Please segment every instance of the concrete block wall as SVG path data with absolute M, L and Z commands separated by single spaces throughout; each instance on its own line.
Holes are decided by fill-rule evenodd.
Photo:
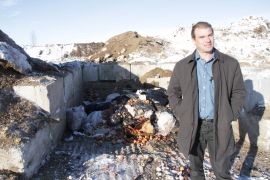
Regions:
M 82 74 L 83 72 L 81 64 L 74 64 L 72 67 L 72 71 L 67 73 L 66 74 L 64 77 L 64 85 L 63 83 L 64 91 L 64 99 L 65 109 L 69 108 L 70 107 L 76 106 L 80 104 L 82 100 L 83 88 L 83 78 Z
M 65 121 L 61 121 L 59 122 L 52 122 L 48 123 L 45 127 L 37 131 L 34 138 L 32 138 L 30 142 L 25 144 L 21 144 L 20 146 L 15 146 L 5 149 L 0 149 L 0 170 L 9 170 L 14 172 L 23 174 L 23 178 L 27 179 L 33 175 L 39 168 L 46 157 L 52 150 L 62 136 L 61 132 L 63 132 L 65 128 Z
M 99 64 L 93 63 L 84 63 L 82 67 L 83 81 L 86 82 L 99 81 Z
M 243 68 L 243 74 L 245 82 L 245 84 L 247 92 L 248 100 L 247 98 L 248 104 L 253 107 L 257 102 L 258 102 L 262 104 L 270 104 L 270 76 L 267 76 L 266 74 L 268 70 L 267 69 L 255 68 Z M 261 74 L 261 76 L 259 75 L 257 74 Z M 265 71 L 265 76 L 264 74 Z
M 267 69 L 251 67 L 243 67 L 242 70 L 244 80 L 246 89 L 246 93 L 245 106 L 244 104 L 245 111 L 241 114 L 240 118 L 242 119 L 242 126 L 247 132 L 245 137 L 245 141 L 252 143 L 255 138 L 259 148 L 269 152 L 270 148 L 270 131 L 269 133 L 270 125 L 270 84 L 270 77 Z M 250 115 L 250 111 L 257 105 L 266 107 L 262 116 L 257 115 Z M 236 137 L 239 137 L 239 122 L 233 122 L 233 126 Z
M 249 117 L 245 119 L 245 125 L 244 127 L 247 132 L 245 136 L 245 141 L 250 144 L 252 144 L 252 140 L 254 143 L 254 138 L 260 150 L 262 150 L 266 152 L 269 152 L 270 150 L 270 134 L 269 130 L 270 126 L 270 120 L 268 119 L 263 119 L 259 120 L 253 117 Z M 240 135 L 239 129 L 240 129 L 239 125 L 239 121 L 235 121 L 231 123 L 233 128 L 234 134 L 237 140 L 239 139 Z
M 73 88 L 74 93 L 73 102 L 67 106 L 65 107 L 67 108 L 77 105 L 81 104 L 83 96 L 83 77 L 82 68 L 81 64 L 78 64 L 77 66 L 73 68 L 73 86 L 74 90 Z M 69 90 L 70 89 L 66 90 L 69 91 Z
M 30 101 L 35 103 L 38 106 L 44 110 L 50 113 L 52 117 L 58 120 L 66 118 L 64 113 L 62 113 L 65 107 L 63 107 L 64 102 L 63 89 L 64 79 L 62 78 L 57 78 L 46 76 L 42 76 L 44 77 L 36 77 L 29 79 L 29 83 L 24 83 L 13 87 L 14 92 L 18 95 Z
M 114 81 L 125 80 L 138 79 L 146 73 L 158 67 L 165 69 L 169 69 L 169 70 L 173 69 L 173 65 L 172 63 L 166 64 L 158 64 L 160 65 L 152 64 L 148 65 L 140 64 L 119 63 L 108 63 L 100 64 L 91 63 L 87 64 L 83 64 L 83 80 L 84 82 L 105 81 Z
M 116 79 L 115 69 L 115 65 L 111 63 L 107 63 L 105 64 L 101 64 L 99 65 L 99 69 L 98 73 L 99 81 L 115 81 Z
M 123 63 L 121 64 L 116 65 L 118 66 L 114 66 L 113 70 L 113 74 L 114 73 L 116 77 L 115 76 L 116 81 L 123 80 L 130 80 L 131 78 L 131 64 L 127 64 Z
M 158 67 L 165 70 L 169 70 L 173 71 L 174 67 L 176 63 L 160 63 L 156 65 L 158 66 L 156 67 Z
M 67 72 L 63 77 L 52 77 L 46 76 L 29 78 L 26 82 L 13 87 L 15 93 L 20 96 L 30 101 L 31 101 L 44 110 L 48 112 L 55 121 L 47 123 L 43 128 L 38 130 L 34 137 L 27 143 L 5 149 L 0 149 L 0 169 L 10 170 L 18 173 L 22 173 L 24 177 L 29 178 L 38 170 L 46 156 L 48 155 L 57 144 L 62 136 L 66 126 L 66 108 L 77 105 L 81 102 L 83 82 L 82 79 L 82 69 L 80 64 L 76 66 L 73 66 L 71 71 Z

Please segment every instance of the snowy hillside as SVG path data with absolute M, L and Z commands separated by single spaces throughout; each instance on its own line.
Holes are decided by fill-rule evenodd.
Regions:
M 266 20 L 261 17 L 254 17 L 250 16 L 250 17 L 245 18 L 238 22 L 233 23 L 227 27 L 220 27 L 214 28 L 215 32 L 215 39 L 216 47 L 221 51 L 237 58 L 241 63 L 241 64 L 250 65 L 270 64 L 270 22 Z M 167 35 L 169 36 L 162 36 L 168 41 L 172 44 L 167 48 L 168 56 L 173 55 L 177 55 L 181 58 L 192 52 L 195 48 L 190 37 L 191 27 L 180 27 L 173 33 Z
M 131 52 L 129 55 L 121 56 L 123 48 L 117 48 L 110 45 L 108 40 L 105 44 L 99 43 L 90 43 L 82 50 L 77 44 L 55 45 L 50 45 L 39 47 L 25 46 L 24 49 L 30 56 L 57 63 L 65 61 L 78 60 L 88 60 L 97 61 L 101 59 L 107 59 L 111 61 L 140 62 L 159 63 L 176 62 L 190 53 L 195 49 L 190 36 L 191 27 L 179 27 L 172 30 L 165 31 L 159 34 L 147 34 L 147 36 L 151 36 L 154 38 L 149 41 L 149 37 L 144 37 L 148 43 L 144 43 L 142 46 L 135 41 L 139 47 L 135 48 L 131 45 L 125 48 L 125 52 Z M 250 16 L 236 22 L 231 23 L 228 27 L 214 27 L 215 33 L 215 39 L 216 47 L 221 51 L 237 58 L 240 62 L 242 66 L 266 66 L 270 65 L 270 43 L 269 39 L 270 35 L 270 21 L 263 18 Z M 163 47 L 161 52 L 153 52 L 149 51 L 149 46 L 155 46 L 155 41 L 160 50 L 160 45 Z M 116 58 L 114 54 L 102 53 L 106 51 L 110 52 L 108 48 L 119 49 L 116 53 L 120 56 Z M 120 46 L 120 42 L 125 42 L 125 39 L 121 39 L 118 44 L 114 42 L 114 46 Z M 87 52 L 92 46 L 95 46 L 91 52 Z M 129 47 L 137 50 L 135 51 L 129 51 Z M 95 55 L 95 59 L 91 59 L 93 54 Z M 141 41 L 143 36 L 138 35 Z M 101 55 L 104 57 L 97 57 L 97 55 Z M 130 38 L 125 37 L 127 41 Z M 112 55 L 114 59 L 110 58 Z M 118 35 L 114 37 L 120 37 Z

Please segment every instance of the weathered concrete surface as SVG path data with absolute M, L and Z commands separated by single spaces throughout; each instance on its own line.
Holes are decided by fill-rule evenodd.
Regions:
M 239 129 L 243 133 L 245 133 L 245 141 L 246 141 L 252 144 L 257 144 L 259 148 L 269 152 L 270 148 L 270 131 L 269 133 L 270 125 L 270 115 L 269 111 L 270 103 L 270 88 L 269 86 L 270 82 L 270 78 L 268 74 L 267 69 L 248 67 L 241 68 L 242 69 L 246 90 L 246 97 L 244 107 L 244 111 L 242 112 L 238 122 L 234 122 L 233 126 L 236 137 L 239 137 Z
M 83 74 L 83 82 L 99 81 L 99 64 L 93 63 L 87 63 L 83 64 L 82 72 Z
M 159 63 L 161 64 L 157 64 L 157 67 L 161 68 L 165 70 L 169 70 L 173 71 L 174 67 L 176 63 Z
M 0 169 L 10 170 L 14 172 L 23 174 L 23 177 L 27 178 L 32 176 L 39 168 L 42 164 L 46 157 L 56 145 L 59 141 L 65 128 L 65 121 L 63 120 L 59 122 L 51 122 L 46 125 L 45 128 L 38 130 L 34 137 L 27 143 L 16 146 L 6 149 L 0 149 Z
M 72 69 L 70 72 L 66 73 L 66 74 L 64 77 L 64 85 L 63 83 L 64 89 L 64 99 L 65 109 L 69 108 L 70 107 L 75 106 L 80 104 L 82 100 L 83 89 L 83 85 L 82 68 L 80 64 L 73 64 Z
M 54 77 L 45 76 L 41 77 L 35 77 L 27 80 L 27 82 L 21 84 L 13 87 L 15 93 L 20 96 L 32 102 L 36 103 L 39 107 L 48 112 L 49 112 L 54 119 L 64 119 L 65 113 L 64 114 L 65 109 L 64 102 L 64 85 L 63 79 L 62 77 L 56 78 Z
M 83 77 L 83 82 L 105 81 L 111 81 L 128 80 L 131 78 L 130 65 L 131 64 L 121 63 L 123 64 L 109 63 L 99 64 L 91 63 L 87 63 L 83 65 L 83 71 L 82 69 Z
M 38 77 L 34 77 L 26 79 L 20 84 L 12 88 L 16 94 L 34 103 L 41 108 L 49 113 L 51 117 L 56 120 L 53 122 L 47 122 L 41 129 L 37 129 L 37 131 L 33 138 L 29 139 L 26 143 L 22 143 L 16 146 L 0 149 L 0 169 L 8 170 L 19 173 L 22 173 L 24 177 L 31 177 L 40 167 L 47 156 L 57 144 L 62 136 L 66 126 L 66 108 L 80 103 L 82 94 L 82 74 L 81 65 L 73 66 L 72 71 L 68 71 L 64 77 L 52 77 L 46 76 Z
M 247 102 L 245 103 L 249 104 L 248 109 L 253 108 L 256 103 L 265 104 L 270 104 L 270 88 L 269 83 L 270 85 L 270 79 L 269 70 L 267 69 L 257 68 L 249 67 L 246 67 L 242 68 L 243 77 L 244 77 L 245 84 L 247 91 Z
M 100 64 L 99 67 L 98 76 L 99 74 L 99 80 L 102 81 L 115 81 L 116 79 L 116 75 L 114 71 L 115 65 L 114 63 L 107 63 L 105 64 Z
M 77 64 L 77 66 L 73 67 L 73 82 L 75 83 L 72 83 L 74 88 L 73 90 L 74 94 L 73 101 L 70 105 L 69 103 L 67 107 L 66 105 L 66 108 L 71 107 L 77 105 L 79 105 L 81 103 L 83 96 L 82 98 L 83 86 L 83 77 L 82 68 L 81 64 Z M 68 92 L 68 89 L 67 90 Z
M 114 75 L 115 73 L 116 79 L 114 80 L 118 81 L 123 80 L 130 80 L 131 78 L 131 64 L 126 63 L 122 63 L 120 64 L 116 64 L 113 69 Z
M 100 64 L 98 68 L 98 79 L 101 81 L 114 81 L 125 80 L 129 80 L 131 76 L 130 68 L 130 64 L 126 64 L 124 63 L 120 64 L 116 63 L 103 63 L 105 64 Z
M 263 151 L 265 152 L 269 152 L 270 150 L 270 134 L 269 130 L 270 126 L 270 119 L 263 119 L 259 121 L 255 118 L 253 117 L 249 117 L 243 120 L 245 120 L 244 128 L 245 134 L 245 138 L 244 140 L 250 144 L 257 143 L 258 148 Z M 234 134 L 237 140 L 239 140 L 240 136 L 240 133 L 239 120 L 237 121 L 235 121 L 232 123 Z
M 152 65 L 139 64 L 119 63 L 110 63 L 98 64 L 92 63 L 88 63 L 83 65 L 83 80 L 84 82 L 103 81 L 116 81 L 125 80 L 138 79 L 146 73 L 158 67 L 162 68 L 163 69 L 169 69 L 169 70 L 173 69 L 174 64 L 170 63 L 166 64 L 160 64 L 156 65 L 150 64 Z

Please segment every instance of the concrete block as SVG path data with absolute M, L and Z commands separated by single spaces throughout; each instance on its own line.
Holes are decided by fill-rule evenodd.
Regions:
M 270 84 L 270 78 L 268 79 L 267 79 L 256 77 L 254 77 L 248 76 L 244 78 L 246 90 L 247 95 L 246 96 L 246 102 L 245 100 L 247 110 L 249 110 L 251 109 L 257 104 L 265 105 L 270 103 L 270 87 L 266 85 L 269 84 Z
M 174 67 L 176 63 L 161 63 L 157 64 L 157 67 L 161 68 L 161 69 L 173 71 Z
M 1 149 L 0 147 L 0 169 L 5 170 L 9 170 L 17 173 L 21 173 L 25 179 L 30 178 L 41 166 L 43 161 L 51 150 L 55 147 L 60 138 L 61 138 L 65 128 L 65 120 L 57 121 L 47 123 L 43 128 L 38 130 L 33 138 L 27 143 L 18 145 L 19 146 L 8 147 Z
M 99 79 L 99 64 L 91 63 L 88 63 L 84 64 L 82 68 L 82 72 L 83 82 L 96 81 L 100 80 Z
M 52 117 L 53 118 L 58 120 L 63 119 L 65 119 L 65 113 L 64 92 L 64 79 L 61 77 L 56 78 L 52 77 L 44 76 L 42 77 L 36 77 L 31 79 L 30 78 L 28 83 L 23 83 L 13 87 L 15 93 L 20 96 L 26 99 L 35 103 L 44 110 L 50 113 Z
M 131 65 L 126 63 L 127 64 L 121 63 L 123 64 L 115 64 L 113 70 L 115 75 L 116 81 L 123 80 L 130 80 L 131 78 Z
M 259 133 L 260 133 L 258 139 L 258 147 L 262 148 L 264 151 L 269 152 L 270 150 L 270 130 L 269 132 L 270 126 L 270 119 L 262 119 L 259 123 L 259 128 L 260 126 Z
M 250 108 L 254 107 L 255 104 L 259 102 L 261 104 L 270 104 L 270 87 L 267 85 L 270 84 L 270 77 L 267 69 L 256 68 L 252 67 L 245 68 L 242 68 L 243 75 L 247 92 L 247 96 L 246 102 L 249 104 Z
M 70 107 L 74 102 L 75 89 L 75 85 L 73 84 L 74 82 L 74 77 L 73 72 L 70 72 L 65 74 L 63 88 L 64 86 L 64 103 L 66 104 L 66 108 Z
M 71 71 L 65 74 L 64 79 L 64 101 L 66 105 L 66 109 L 70 107 L 78 105 L 81 101 L 82 97 L 82 91 L 83 87 L 82 83 L 82 70 L 81 66 L 76 66 L 74 65 L 71 70 Z
M 269 78 L 265 78 L 257 79 L 259 80 L 254 79 L 254 90 L 258 92 L 259 94 L 257 94 L 256 99 L 259 99 L 257 100 L 262 101 L 262 100 L 266 103 L 264 104 L 270 104 L 270 77 Z M 260 99 L 260 95 L 261 93 L 262 97 L 264 99 Z
M 114 68 L 115 68 L 115 64 L 113 63 L 103 63 L 105 64 L 100 64 L 99 67 L 99 80 L 104 81 L 114 81 L 116 80 L 116 76 Z
M 17 147 L 13 147 L 6 149 L 0 148 L 0 169 L 3 170 L 9 170 L 13 172 L 17 172 L 20 173 L 24 171 L 23 156 L 23 152 L 22 154 L 21 148 Z
M 39 168 L 45 158 L 56 145 L 62 136 L 66 126 L 66 108 L 69 106 L 73 106 L 81 102 L 82 90 L 82 69 L 80 65 L 76 66 L 74 65 L 69 72 L 66 73 L 64 77 L 51 77 L 47 76 L 26 78 L 21 84 L 13 87 L 15 93 L 20 96 L 34 103 L 41 108 L 51 114 L 51 117 L 58 121 L 51 121 L 46 124 L 36 132 L 35 136 L 26 143 L 10 147 L 0 148 L 0 169 L 10 170 L 14 172 L 21 173 L 27 178 L 31 177 Z
M 245 125 L 243 126 L 242 124 L 241 128 L 245 128 L 245 129 L 247 132 L 245 137 L 245 141 L 249 143 L 253 141 L 253 142 L 256 141 L 259 148 L 259 149 L 269 153 L 270 149 L 270 131 L 269 133 L 270 125 L 270 119 L 262 119 L 259 121 L 250 121 L 250 119 L 249 119 L 245 121 Z M 234 136 L 237 138 L 235 139 L 239 139 L 240 134 L 239 131 L 239 123 L 238 121 L 234 121 L 233 123 L 232 121 L 233 132 L 234 130 Z
M 72 106 L 76 106 L 80 104 L 82 100 L 83 96 L 83 78 L 82 67 L 81 65 L 79 66 L 74 67 L 73 72 L 73 77 L 74 93 L 74 104 L 73 102 Z

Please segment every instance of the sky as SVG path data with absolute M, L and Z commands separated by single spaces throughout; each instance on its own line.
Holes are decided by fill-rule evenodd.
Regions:
M 261 16 L 270 20 L 270 0 L 225 0 L 221 1 L 211 0 L 195 0 L 191 1 L 171 0 L 0 0 L 0 29 L 7 34 L 19 45 L 41 45 L 57 43 L 59 44 L 66 43 L 104 42 L 113 36 L 128 31 L 136 31 L 140 34 L 155 34 L 163 29 L 175 28 L 179 27 L 190 26 L 198 21 L 208 21 L 214 26 L 224 26 L 249 16 Z

